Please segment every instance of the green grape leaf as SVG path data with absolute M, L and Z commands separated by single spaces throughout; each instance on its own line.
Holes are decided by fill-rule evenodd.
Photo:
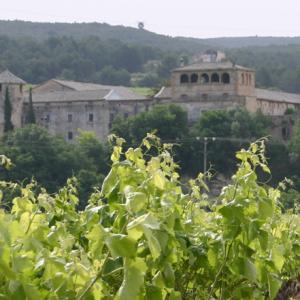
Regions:
M 122 284 L 114 300 L 137 300 L 144 299 L 143 294 L 144 277 L 147 269 L 146 263 L 140 258 L 136 258 L 135 260 L 126 258 L 124 265 L 124 279 Z
M 147 198 L 146 194 L 139 192 L 131 192 L 126 194 L 126 206 L 127 210 L 133 213 L 137 213 L 147 208 L 148 199 Z
M 136 256 L 137 247 L 136 242 L 135 240 L 125 235 L 119 234 L 111 234 L 106 238 L 105 242 L 111 252 L 112 256 L 115 258 L 119 256 L 124 257 L 132 258 Z

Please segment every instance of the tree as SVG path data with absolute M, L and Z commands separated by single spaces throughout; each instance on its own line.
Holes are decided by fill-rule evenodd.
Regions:
M 30 124 L 23 128 L 17 129 L 8 133 L 1 146 L 1 152 L 3 153 L 13 160 L 14 167 L 10 171 L 2 175 L 4 179 L 28 182 L 33 177 L 39 181 L 41 185 L 48 189 L 51 192 L 64 185 L 68 177 L 71 177 L 80 167 L 80 162 L 81 158 L 74 152 L 73 147 L 66 142 L 60 137 L 51 135 L 47 130 L 34 124 Z
M 160 85 L 161 81 L 161 80 L 157 75 L 153 74 L 149 73 L 151 74 L 146 74 L 142 79 L 138 81 L 138 86 L 143 87 L 156 87 Z
M 32 88 L 30 88 L 29 91 L 29 98 L 28 109 L 26 119 L 27 124 L 35 124 L 36 122 L 34 110 L 33 106 L 32 95 Z
M 93 191 L 93 187 L 99 187 L 103 180 L 103 175 L 107 170 L 106 155 L 105 150 L 101 143 L 96 138 L 94 133 L 88 132 L 81 132 L 74 144 L 67 143 L 62 137 L 50 134 L 46 129 L 33 124 L 29 124 L 23 128 L 9 132 L 0 145 L 0 153 L 3 153 L 12 160 L 14 166 L 10 171 L 0 173 L 0 179 L 16 181 L 20 181 L 25 184 L 34 178 L 45 188 L 51 193 L 63 186 L 69 177 L 75 176 L 77 179 L 78 188 L 81 199 L 80 202 L 80 208 L 84 208 L 90 195 Z
M 178 61 L 177 56 L 173 55 L 168 55 L 163 58 L 161 63 L 158 69 L 158 75 L 163 78 L 169 78 L 171 70 L 178 66 Z
M 13 126 L 11 118 L 12 116 L 12 106 L 10 98 L 10 95 L 8 87 L 7 86 L 5 92 L 4 109 L 4 132 L 8 132 L 12 130 L 13 130 Z
M 229 111 L 223 110 L 215 110 L 204 112 L 192 130 L 194 136 L 203 137 L 217 137 L 215 140 L 211 139 L 208 141 L 209 145 L 208 160 L 216 170 L 225 173 L 231 172 L 236 165 L 236 161 L 232 153 L 235 153 L 239 148 L 244 146 L 253 140 L 266 136 L 268 132 L 271 122 L 269 118 L 265 116 L 260 112 L 253 114 L 249 113 L 245 108 L 238 108 Z
M 112 131 L 118 135 L 127 137 L 128 141 L 131 143 L 138 143 L 146 134 L 154 131 L 155 130 L 157 131 L 157 135 L 164 140 L 171 140 L 175 142 L 175 140 L 185 137 L 188 133 L 188 129 L 187 112 L 185 111 L 179 106 L 173 104 L 169 105 L 157 105 L 147 112 L 143 112 L 133 117 L 127 119 L 119 118 L 116 119 L 113 124 Z
M 105 66 L 101 71 L 99 75 L 99 79 L 98 81 L 103 84 L 117 85 L 130 86 L 131 77 L 129 72 L 124 69 L 117 70 L 111 66 Z

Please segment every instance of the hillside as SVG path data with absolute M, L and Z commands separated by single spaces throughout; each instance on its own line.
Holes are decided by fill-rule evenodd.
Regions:
M 23 21 L 2 21 L 0 23 L 0 35 L 6 35 L 12 38 L 33 37 L 38 40 L 44 40 L 50 37 L 57 37 L 70 36 L 76 39 L 82 39 L 88 36 L 94 36 L 99 38 L 104 41 L 107 40 L 117 40 L 125 43 L 156 47 L 163 50 L 178 51 L 188 50 L 192 52 L 198 52 L 208 48 L 209 46 L 204 44 L 202 40 L 192 39 L 187 41 L 180 38 L 174 38 L 169 36 L 157 34 L 152 32 L 131 27 L 119 26 L 113 26 L 103 23 L 42 23 Z
M 119 26 L 114 26 L 104 23 L 43 23 L 24 21 L 8 21 L 2 20 L 0 23 L 0 35 L 7 35 L 12 38 L 33 37 L 38 40 L 44 40 L 50 37 L 56 37 L 71 36 L 76 39 L 86 38 L 88 36 L 96 36 L 103 40 L 118 40 L 125 43 L 156 47 L 164 50 L 198 52 L 211 47 L 216 48 L 236 48 L 254 46 L 283 45 L 289 45 L 291 44 L 300 45 L 300 37 L 230 37 L 202 39 L 183 37 L 173 37 L 131 27 Z

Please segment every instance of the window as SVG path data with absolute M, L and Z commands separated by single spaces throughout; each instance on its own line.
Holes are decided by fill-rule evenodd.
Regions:
M 189 78 L 187 74 L 182 74 L 180 77 L 180 83 L 188 83 L 189 82 Z
M 68 140 L 73 140 L 73 132 L 68 132 Z
M 202 98 L 203 100 L 207 100 L 208 98 L 208 94 L 202 94 Z
M 187 99 L 188 97 L 188 95 L 186 94 L 181 94 L 180 97 L 182 99 Z
M 129 117 L 129 113 L 127 112 L 124 113 L 124 118 L 128 119 L 127 118 Z
M 73 116 L 72 114 L 68 114 L 68 122 L 72 122 Z
M 47 114 L 44 119 L 48 124 L 50 121 L 50 114 Z
M 245 83 L 245 78 L 244 74 L 241 75 L 242 79 L 242 85 L 246 84 Z
M 194 73 L 194 74 L 191 75 L 191 83 L 197 83 L 198 81 L 198 75 Z
M 22 83 L 19 87 L 20 93 L 24 92 L 23 91 L 23 87 Z
M 205 73 L 201 75 L 201 81 L 200 79 L 201 83 L 209 83 L 209 78 L 208 74 Z
M 93 113 L 89 113 L 89 122 L 93 122 L 94 121 L 94 117 Z
M 249 76 L 249 85 L 252 85 L 252 77 L 250 73 Z
M 213 73 L 211 77 L 211 82 L 214 83 L 219 83 L 220 81 L 219 75 L 217 73 Z
M 222 83 L 227 84 L 231 83 L 230 82 L 230 75 L 227 73 L 223 73 L 222 76 Z
M 2 84 L 0 84 L 0 92 L 2 92 Z

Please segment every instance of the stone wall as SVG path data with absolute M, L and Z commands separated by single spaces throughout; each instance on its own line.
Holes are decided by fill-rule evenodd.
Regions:
M 91 131 L 95 132 L 97 137 L 102 140 L 106 139 L 113 121 L 117 116 L 128 117 L 148 109 L 151 104 L 150 100 L 132 101 L 127 100 L 119 101 L 114 101 L 99 100 L 95 101 L 83 101 L 69 102 L 34 103 L 34 109 L 37 123 L 46 128 L 53 134 L 60 134 L 67 140 L 71 141 L 75 139 L 79 132 L 79 129 L 86 131 Z M 28 104 L 25 105 L 23 115 L 25 115 L 28 108 Z
M 0 132 L 3 133 L 4 131 L 4 107 L 6 88 L 8 87 L 12 109 L 12 113 L 11 120 L 14 126 L 14 128 L 20 128 L 22 124 L 21 119 L 22 121 L 23 102 L 24 98 L 23 97 L 23 85 L 17 84 L 3 84 L 1 85 L 0 100 Z

